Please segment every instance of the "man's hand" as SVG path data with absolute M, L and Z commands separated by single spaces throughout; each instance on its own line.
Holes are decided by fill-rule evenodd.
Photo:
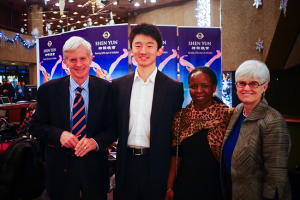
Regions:
M 79 141 L 76 136 L 71 133 L 67 131 L 63 131 L 63 133 L 62 133 L 60 138 L 60 142 L 62 145 L 63 146 L 67 148 L 74 148 L 77 144 Z
M 82 138 L 77 144 L 75 148 L 75 155 L 79 157 L 83 157 L 85 155 L 90 151 L 95 150 L 97 147 L 97 143 L 91 138 Z

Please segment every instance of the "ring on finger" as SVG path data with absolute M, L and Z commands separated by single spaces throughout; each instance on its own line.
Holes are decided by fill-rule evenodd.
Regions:
M 84 149 L 87 149 L 87 147 L 84 147 Z

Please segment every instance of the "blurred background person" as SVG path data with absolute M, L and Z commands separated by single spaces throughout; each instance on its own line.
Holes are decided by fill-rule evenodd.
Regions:
M 18 81 L 18 83 L 16 87 L 14 88 L 15 90 L 15 94 L 17 98 L 17 102 L 18 101 L 24 100 L 24 87 L 25 83 L 24 81 L 20 82 L 22 81 Z
M 32 116 L 35 111 L 36 107 L 36 103 L 32 103 L 28 105 L 26 115 L 22 123 L 18 129 L 17 132 L 18 135 L 23 134 L 24 134 L 28 131 L 25 129 L 27 129 L 30 119 L 31 121 Z
M 197 67 L 190 72 L 188 79 L 189 89 L 192 100 L 187 107 L 176 113 L 173 121 L 172 132 L 172 152 L 170 169 L 165 200 L 196 200 L 201 199 L 222 200 L 223 196 L 220 179 L 220 159 L 222 140 L 228 123 L 233 110 L 222 104 L 217 103 L 213 98 L 213 93 L 215 92 L 217 84 L 217 78 L 213 70 L 208 67 Z M 177 149 L 178 145 L 178 160 L 176 159 Z M 177 165 L 178 167 L 178 173 L 176 178 Z
M 14 96 L 15 98 L 15 92 L 14 88 L 11 83 L 10 80 L 6 80 L 3 85 L 2 88 L 2 92 L 3 96 L 5 96 L 9 97 L 9 98 L 11 101 L 12 103 L 13 101 Z
M 269 70 L 265 64 L 259 61 L 253 60 L 248 60 L 241 64 L 235 73 L 236 81 L 237 94 L 242 103 L 236 107 L 232 116 L 225 134 L 222 148 L 221 175 L 222 185 L 226 200 L 253 200 L 262 199 L 266 200 L 273 199 L 287 200 L 291 199 L 291 194 L 287 170 L 287 164 L 290 148 L 290 137 L 286 122 L 279 112 L 269 106 L 264 96 L 267 89 L 270 78 Z

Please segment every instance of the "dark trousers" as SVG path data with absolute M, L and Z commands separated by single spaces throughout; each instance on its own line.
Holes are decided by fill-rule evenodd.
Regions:
M 87 200 L 107 200 L 107 193 L 104 193 L 100 192 L 101 188 L 97 188 L 96 183 L 95 185 L 92 176 L 93 175 L 89 173 L 89 170 L 86 162 L 84 157 L 82 157 L 70 156 L 70 159 L 69 168 L 67 172 L 67 176 L 65 186 L 61 200 L 80 200 L 78 199 Z M 81 196 L 80 194 L 81 191 Z
M 153 200 L 152 195 L 151 183 L 149 154 L 143 155 L 137 155 L 127 154 L 126 164 L 124 177 L 123 186 L 121 194 L 121 200 Z

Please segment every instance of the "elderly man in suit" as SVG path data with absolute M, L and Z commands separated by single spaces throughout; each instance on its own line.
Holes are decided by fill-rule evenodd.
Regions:
M 83 199 L 96 200 L 102 199 L 106 200 L 109 187 L 108 160 L 108 154 L 107 147 L 115 140 L 116 136 L 114 128 L 114 110 L 112 102 L 111 85 L 108 81 L 89 75 L 89 70 L 93 57 L 90 43 L 80 37 L 72 37 L 65 42 L 63 49 L 64 62 L 71 72 L 70 76 L 54 79 L 40 86 L 38 92 L 37 98 L 38 104 L 34 115 L 30 124 L 30 133 L 34 136 L 42 143 L 45 148 L 46 174 L 46 189 L 51 199 L 70 199 L 75 200 L 80 198 L 80 192 Z
M 141 24 L 134 27 L 130 35 L 130 44 L 132 52 L 137 63 L 137 69 L 132 73 L 112 81 L 113 87 L 113 95 L 118 122 L 118 137 L 116 175 L 116 187 L 118 199 L 123 200 L 162 200 L 166 191 L 171 143 L 171 127 L 174 114 L 182 107 L 183 99 L 183 84 L 174 80 L 157 70 L 156 63 L 156 57 L 161 55 L 163 51 L 162 46 L 162 38 L 160 33 L 156 26 L 148 24 Z

